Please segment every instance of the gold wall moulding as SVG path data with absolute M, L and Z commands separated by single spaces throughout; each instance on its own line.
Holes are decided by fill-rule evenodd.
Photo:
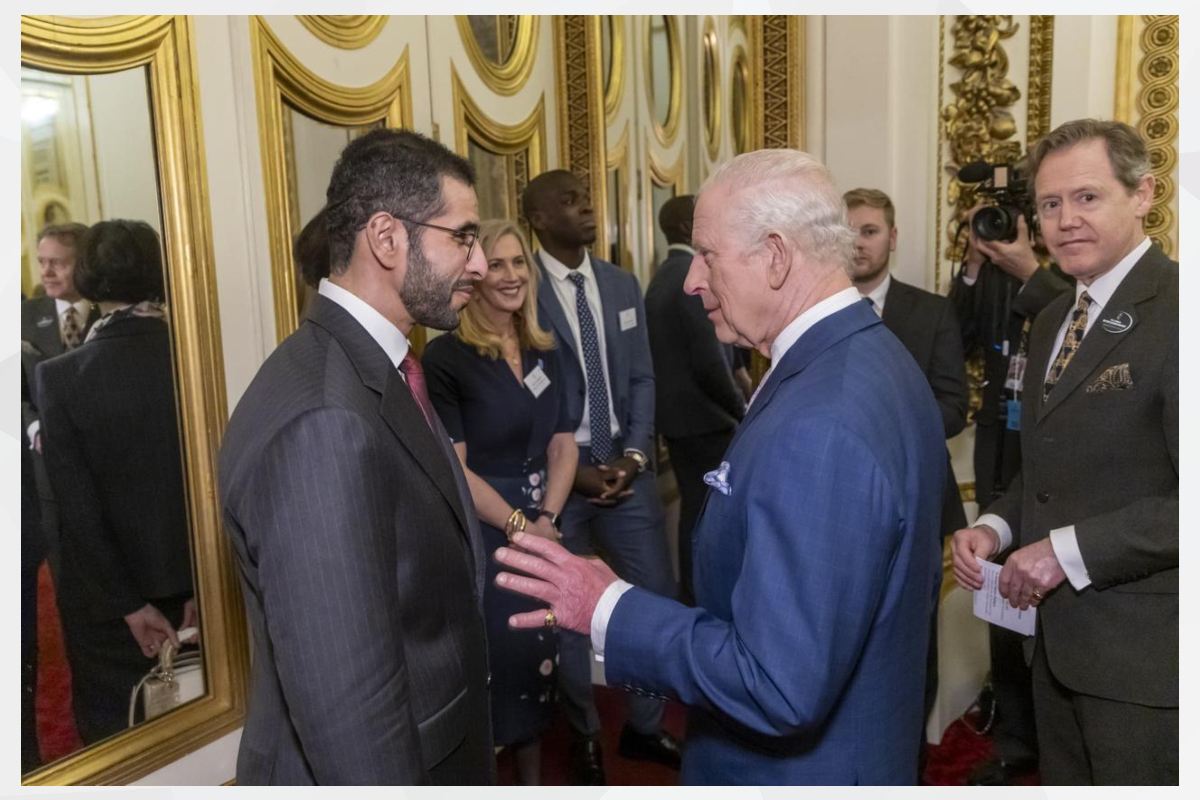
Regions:
M 655 203 L 655 188 L 670 190 L 673 197 L 687 194 L 686 179 L 687 153 L 686 142 L 681 145 L 674 164 L 663 164 L 656 157 L 652 143 L 647 136 L 645 146 L 647 169 L 644 176 L 644 187 L 642 204 L 645 210 L 646 251 L 645 260 L 647 267 L 645 274 L 649 280 L 665 253 L 656 253 L 656 238 L 662 237 L 657 218 L 658 209 Z
M 739 45 L 734 50 L 730 78 L 730 124 L 734 155 L 739 155 L 752 149 L 753 132 L 755 128 L 754 121 L 754 108 L 751 73 L 744 48 Z
M 646 99 L 656 138 L 663 147 L 671 147 L 679 131 L 683 98 L 683 51 L 684 45 L 678 16 L 662 15 L 667 40 L 669 72 L 668 80 L 669 90 L 667 113 L 661 121 L 655 111 L 655 97 L 653 72 L 652 25 L 653 15 L 644 15 L 642 29 L 643 51 L 643 70 L 645 77 Z
M 608 149 L 606 165 L 609 178 L 606 188 L 607 207 L 606 214 L 609 224 L 609 245 L 603 252 L 606 257 L 613 256 L 610 260 L 628 271 L 633 271 L 633 259 L 631 249 L 632 235 L 629 190 L 630 152 L 630 123 L 627 121 L 615 145 Z M 616 237 L 612 236 L 612 230 L 616 230 Z M 615 246 L 618 250 L 614 256 L 613 250 Z M 614 203 L 617 212 L 613 215 Z
M 1053 65 L 1054 31 L 1054 15 L 1030 15 L 1030 44 L 1027 112 L 1026 151 L 1030 150 L 1050 131 Z
M 302 64 L 282 43 L 261 16 L 250 16 L 260 138 L 267 206 L 267 218 L 272 271 L 276 336 L 280 342 L 296 329 L 299 323 L 300 295 L 292 252 L 292 243 L 299 230 L 295 230 L 289 198 L 293 196 L 293 187 L 289 186 L 285 116 L 288 105 L 316 120 L 338 127 L 357 128 L 381 122 L 392 128 L 412 127 L 411 76 L 407 46 L 387 74 L 371 85 L 360 87 L 339 86 L 318 76 Z
M 535 15 L 522 15 L 511 17 L 511 24 L 515 26 L 512 49 L 500 64 L 492 60 L 482 50 L 467 15 L 456 15 L 456 21 L 460 36 L 469 59 L 479 77 L 492 90 L 501 95 L 510 96 L 519 91 L 528 80 L 535 62 L 540 25 L 540 18 Z
M 753 133 L 754 147 L 804 149 L 804 81 L 803 64 L 805 49 L 804 17 L 797 15 L 757 15 L 749 17 L 751 51 L 762 55 L 754 62 L 759 71 L 753 83 L 755 129 Z
M 555 15 L 553 19 L 559 158 L 560 166 L 576 175 L 590 192 L 597 225 L 597 239 L 594 246 L 597 252 L 607 252 L 608 244 L 606 181 L 606 127 L 605 102 L 600 61 L 600 18 L 596 15 Z
M 707 16 L 704 21 L 701 39 L 702 111 L 704 126 L 704 138 L 709 160 L 715 160 L 719 157 L 721 138 L 721 102 L 722 88 L 720 62 L 720 44 L 713 16 Z
M 607 122 L 612 123 L 615 118 L 623 97 L 626 71 L 626 60 L 625 51 L 627 22 L 625 15 L 612 15 L 601 21 L 601 25 L 608 25 L 611 45 L 610 66 L 607 74 L 603 75 L 604 86 L 605 114 Z
M 466 159 L 470 157 L 471 142 L 492 154 L 513 157 L 509 163 L 508 186 L 508 202 L 511 209 L 520 209 L 519 200 L 529 180 L 547 169 L 546 142 L 545 97 L 541 94 L 531 114 L 523 120 L 513 125 L 499 123 L 487 115 L 466 89 L 456 69 L 451 66 L 452 98 L 455 117 L 455 151 Z M 528 237 L 530 233 L 521 212 L 514 215 Z
M 188 16 L 125 16 L 86 18 L 55 16 L 21 16 L 21 64 L 34 69 L 80 75 L 116 72 L 139 67 L 147 68 L 162 214 L 163 238 L 175 363 L 178 374 L 179 423 L 183 447 L 188 516 L 192 527 L 196 591 L 202 611 L 202 638 L 205 643 L 205 696 L 180 708 L 55 762 L 22 778 L 25 783 L 36 785 L 91 784 L 127 784 L 166 765 L 241 726 L 245 708 L 248 647 L 237 574 L 221 524 L 215 493 L 217 452 L 227 417 L 222 353 L 193 30 Z
M 386 15 L 297 15 L 297 19 L 312 33 L 323 42 L 342 49 L 360 49 L 366 47 L 380 34 L 390 17 Z
M 1145 221 L 1145 232 L 1164 252 L 1176 257 L 1177 224 L 1171 206 L 1175 198 L 1176 190 L 1173 176 L 1177 163 L 1179 88 L 1179 19 L 1177 15 L 1149 15 L 1141 17 L 1145 26 L 1141 36 L 1142 56 L 1138 71 L 1142 87 L 1137 96 L 1136 102 L 1139 119 L 1137 127 L 1147 145 L 1151 170 L 1156 181 L 1153 205 Z

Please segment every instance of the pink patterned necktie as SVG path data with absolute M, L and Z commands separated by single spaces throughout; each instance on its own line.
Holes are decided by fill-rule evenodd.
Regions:
M 436 432 L 437 428 L 433 418 L 434 411 L 427 392 L 424 372 L 419 360 L 410 349 L 399 365 L 399 369 L 405 377 L 407 383 L 431 430 Z

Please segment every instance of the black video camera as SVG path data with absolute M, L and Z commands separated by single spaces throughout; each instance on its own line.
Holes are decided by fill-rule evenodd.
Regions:
M 1023 215 L 1032 227 L 1033 213 L 1032 198 L 1029 193 L 1027 159 L 1023 158 L 1011 164 L 1005 163 L 990 164 L 984 161 L 973 162 L 960 169 L 957 176 L 960 183 L 979 184 L 976 193 L 987 198 L 990 204 L 978 210 L 973 216 L 971 224 L 974 235 L 982 240 L 1012 242 L 1017 238 L 1017 218 Z

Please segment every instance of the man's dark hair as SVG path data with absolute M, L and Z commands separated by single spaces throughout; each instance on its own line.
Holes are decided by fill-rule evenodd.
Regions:
M 73 222 L 69 223 L 48 225 L 37 234 L 37 243 L 49 238 L 71 248 L 75 251 L 77 260 L 82 257 L 83 243 L 88 231 L 88 227 L 82 223 Z
M 329 242 L 327 231 L 327 208 L 322 208 L 303 228 L 296 238 L 293 247 L 293 256 L 297 271 L 304 283 L 315 288 L 319 285 L 320 279 L 330 276 L 331 260 Z
M 81 259 L 77 260 L 74 278 L 78 292 L 92 302 L 112 301 L 124 303 L 137 303 L 148 300 L 162 301 L 165 297 L 165 284 L 161 249 L 158 234 L 146 222 L 129 220 L 110 220 L 97 223 L 90 228 L 85 239 Z
M 562 169 L 553 169 L 541 173 L 530 181 L 522 194 L 521 203 L 522 216 L 532 225 L 532 214 L 543 208 L 547 198 L 558 193 L 562 179 L 569 177 L 576 177 L 570 171 Z
M 443 214 L 442 177 L 451 177 L 473 187 L 476 175 L 470 163 L 440 144 L 414 131 L 391 129 L 373 130 L 354 140 L 344 148 L 334 168 L 327 192 L 325 223 L 329 254 L 329 269 L 335 274 L 344 272 L 352 256 L 357 232 L 365 227 L 371 216 L 381 211 L 400 217 L 423 221 Z M 405 223 L 410 237 L 419 242 L 421 227 Z
M 695 206 L 695 197 L 691 195 L 682 195 L 666 200 L 660 209 L 658 217 L 659 226 L 669 244 L 690 244 Z
M 1050 154 L 1093 139 L 1104 140 L 1108 157 L 1115 177 L 1129 193 L 1134 192 L 1144 176 L 1150 173 L 1150 160 L 1145 143 L 1138 131 L 1127 124 L 1119 121 L 1087 118 L 1070 121 L 1062 124 L 1042 138 L 1030 153 L 1029 174 L 1035 178 L 1043 160 Z

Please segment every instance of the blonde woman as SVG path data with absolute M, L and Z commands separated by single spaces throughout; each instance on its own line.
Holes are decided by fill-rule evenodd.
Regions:
M 555 704 L 556 637 L 550 629 L 513 632 L 506 623 L 510 615 L 539 608 L 538 604 L 494 587 L 497 566 L 491 556 L 517 528 L 557 541 L 557 519 L 571 490 L 579 455 L 573 433 L 579 421 L 568 417 L 553 335 L 537 326 L 537 272 L 522 234 L 514 222 L 484 221 L 478 236 L 489 267 L 483 280 L 476 285 L 470 302 L 460 313 L 460 325 L 454 334 L 433 339 L 422 356 L 429 394 L 463 464 L 488 551 L 488 572 L 484 600 L 490 661 L 494 743 L 514 748 L 518 783 L 529 785 L 540 783 L 540 737 L 549 724 Z

